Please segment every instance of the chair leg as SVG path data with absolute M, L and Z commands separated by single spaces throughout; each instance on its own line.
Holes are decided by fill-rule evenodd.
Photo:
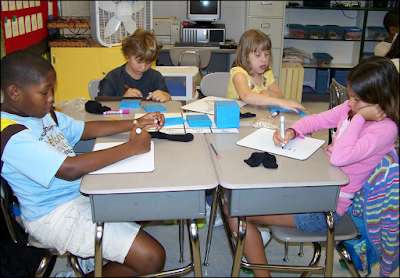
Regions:
M 184 220 L 180 219 L 179 222 L 179 237 L 180 257 L 179 261 L 180 263 L 184 263 L 183 255 L 184 247 Z
M 35 277 L 42 277 L 43 274 L 48 266 L 53 253 L 52 250 L 53 249 L 46 249 L 45 253 L 41 261 L 35 274 Z
M 300 249 L 298 255 L 298 256 L 303 257 L 304 256 L 303 249 L 303 242 L 301 242 L 300 245 Z
M 71 267 L 74 271 L 74 272 L 77 276 L 78 277 L 86 277 L 86 274 L 84 274 L 80 266 L 76 256 L 71 254 L 69 254 L 68 257 L 69 263 Z
M 348 269 L 352 277 L 360 277 L 359 273 L 356 267 L 351 259 L 350 255 L 347 251 L 344 245 L 340 240 L 335 246 L 337 251 L 344 262 L 345 262 Z
M 289 261 L 288 256 L 288 249 L 289 245 L 288 242 L 285 242 L 284 245 L 284 257 L 283 261 L 287 262 Z
M 320 243 L 316 242 L 312 242 L 314 251 L 312 260 L 311 261 L 308 266 L 311 267 L 313 267 L 317 265 L 320 259 L 321 253 L 321 247 Z M 300 277 L 309 277 L 311 273 L 312 272 L 306 271 L 305 273 L 304 271 Z

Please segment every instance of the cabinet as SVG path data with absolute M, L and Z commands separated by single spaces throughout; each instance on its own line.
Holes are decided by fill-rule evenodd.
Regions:
M 271 67 L 272 67 L 272 71 L 278 85 L 280 84 L 281 71 L 282 67 L 283 42 L 285 6 L 285 1 L 247 1 L 246 30 L 253 29 L 257 29 L 263 32 L 269 36 L 272 43 L 272 47 L 271 51 L 273 59 Z
M 121 46 L 117 46 L 113 47 L 51 47 L 51 62 L 57 73 L 57 79 L 54 90 L 55 96 L 55 102 L 57 102 L 73 98 L 86 97 L 86 100 L 90 100 L 88 88 L 89 81 L 93 79 L 103 78 L 111 70 L 122 65 L 127 61 L 124 56 L 121 50 Z

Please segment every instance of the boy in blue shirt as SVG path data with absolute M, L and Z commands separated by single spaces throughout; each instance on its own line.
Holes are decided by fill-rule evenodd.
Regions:
M 128 60 L 125 64 L 109 72 L 104 79 L 102 79 L 99 85 L 99 96 L 113 96 L 136 97 L 144 97 L 148 100 L 163 102 L 172 100 L 165 82 L 165 78 L 156 70 L 150 68 L 153 61 L 158 59 L 160 47 L 153 34 L 143 29 L 138 29 L 130 36 L 125 38 L 122 43 L 122 51 L 124 55 Z
M 1 88 L 4 94 L 4 101 L 1 107 L 1 175 L 9 184 L 18 199 L 25 230 L 43 244 L 55 247 L 62 254 L 68 251 L 79 257 L 85 258 L 94 256 L 95 225 L 92 220 L 89 197 L 82 195 L 79 190 L 81 179 L 84 175 L 131 156 L 150 151 L 150 136 L 145 130 L 151 127 L 161 128 L 164 124 L 164 116 L 158 112 L 150 113 L 136 120 L 83 122 L 52 110 L 54 99 L 53 88 L 56 81 L 56 72 L 49 62 L 39 55 L 25 50 L 19 50 L 6 55 L 1 61 Z M 160 243 L 140 228 L 137 223 L 105 223 L 103 242 L 103 257 L 111 262 L 103 266 L 103 276 L 136 276 L 161 271 L 165 262 L 165 251 Z M 99 151 L 75 155 L 73 147 L 79 140 L 87 140 L 118 133 L 131 131 L 129 141 L 113 148 Z M 144 131 L 139 135 L 135 133 L 136 128 L 140 128 Z

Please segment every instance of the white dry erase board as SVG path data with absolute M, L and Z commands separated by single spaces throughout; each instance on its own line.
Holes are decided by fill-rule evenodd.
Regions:
M 283 148 L 275 145 L 272 138 L 275 130 L 268 129 L 264 128 L 261 128 L 256 131 L 240 140 L 236 144 L 241 146 L 259 150 L 300 160 L 304 160 L 311 156 L 316 150 L 322 146 L 326 141 L 322 140 L 309 137 L 304 137 L 304 139 L 298 138 L 293 139 L 286 144 Z
M 90 173 L 91 174 L 104 174 L 123 173 L 146 172 L 151 172 L 155 170 L 154 161 L 154 143 L 155 142 L 151 141 L 151 149 L 149 152 L 142 154 L 133 156 L 120 161 L 98 170 Z M 107 149 L 121 144 L 125 142 L 111 142 L 109 143 L 98 143 L 94 145 L 93 151 Z
M 214 101 L 230 100 L 232 99 L 210 96 L 203 98 L 192 102 L 188 104 L 181 107 L 181 109 L 186 110 L 209 114 L 214 114 Z M 246 104 L 245 102 L 238 100 L 237 101 L 238 105 L 241 107 L 245 106 Z

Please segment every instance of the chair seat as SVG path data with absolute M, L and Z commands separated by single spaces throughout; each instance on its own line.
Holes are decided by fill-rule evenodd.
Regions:
M 299 242 L 297 243 L 306 242 L 325 242 L 327 239 L 327 235 L 326 231 L 322 232 L 309 232 L 295 228 L 276 226 L 270 226 L 271 231 L 274 236 L 280 240 L 286 242 Z M 358 235 L 358 231 L 353 221 L 348 213 L 345 214 L 339 222 L 339 223 L 335 225 L 334 235 L 334 239 L 341 241 L 348 240 L 354 238 Z

